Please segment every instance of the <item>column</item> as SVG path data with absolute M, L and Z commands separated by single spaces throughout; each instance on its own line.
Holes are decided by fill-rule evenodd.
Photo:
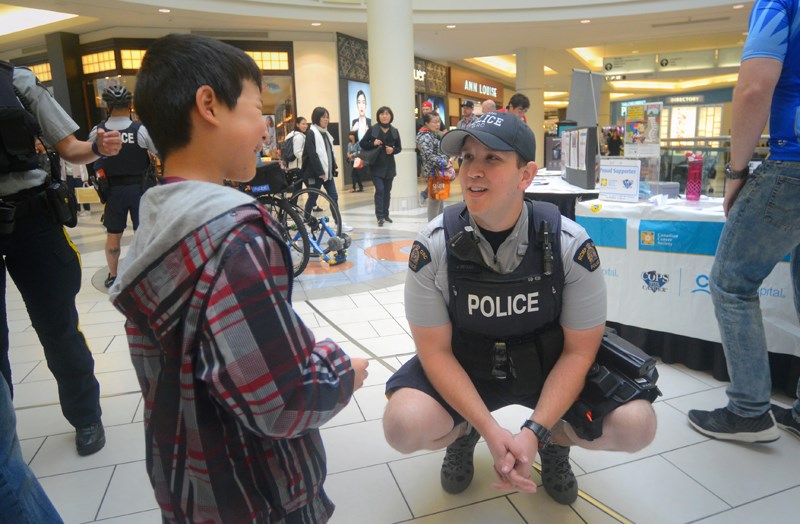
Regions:
M 606 81 L 600 94 L 600 103 L 598 109 L 598 122 L 600 127 L 611 125 L 616 125 L 616 122 L 611 122 L 610 95 L 608 84 Z
M 368 44 L 369 71 L 371 98 L 369 106 L 375 111 L 382 106 L 389 106 L 394 114 L 393 126 L 399 131 L 402 144 L 402 152 L 396 156 L 397 172 L 393 185 L 390 212 L 417 208 L 417 188 L 415 142 L 415 135 L 410 132 L 414 129 L 414 81 L 413 76 L 414 62 L 412 6 L 411 0 L 393 0 L 389 2 L 378 0 L 367 0 Z M 375 116 L 374 112 L 371 116 L 374 124 Z
M 51 67 L 53 92 L 55 98 L 62 107 L 81 128 L 75 133 L 79 139 L 85 139 L 88 135 L 88 121 L 83 102 L 82 69 L 79 38 L 77 34 L 58 32 L 45 35 L 48 61 Z
M 531 105 L 526 115 L 528 125 L 534 132 L 536 139 L 536 163 L 540 168 L 544 168 L 544 63 L 545 49 L 537 47 L 515 49 L 517 70 L 516 75 L 516 91 L 525 95 L 530 99 Z

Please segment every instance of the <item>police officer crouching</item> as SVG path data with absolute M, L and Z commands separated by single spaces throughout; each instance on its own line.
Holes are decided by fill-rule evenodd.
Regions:
M 465 203 L 449 207 L 420 233 L 412 247 L 405 287 L 405 307 L 417 352 L 385 385 L 389 400 L 383 420 L 387 442 L 402 453 L 448 446 L 441 472 L 441 484 L 448 493 L 459 493 L 468 487 L 473 477 L 472 451 L 482 435 L 494 459 L 497 488 L 534 492 L 537 484 L 530 478 L 532 461 L 540 453 L 545 490 L 560 504 L 574 503 L 579 489 L 569 462 L 569 446 L 633 452 L 647 446 L 655 436 L 656 419 L 651 404 L 658 390 L 645 379 L 631 381 L 621 376 L 603 375 L 599 389 L 592 377 L 598 374 L 595 364 L 606 321 L 606 289 L 596 249 L 583 228 L 562 216 L 552 204 L 526 201 L 523 193 L 536 175 L 534 133 L 514 114 L 491 112 L 466 128 L 446 133 L 441 145 L 443 153 L 463 157 L 459 175 Z M 521 404 L 534 410 L 515 435 L 500 426 L 490 412 L 511 404 Z
M 94 163 L 99 186 L 105 201 L 103 223 L 107 231 L 107 237 L 105 251 L 109 272 L 104 284 L 107 289 L 112 285 L 116 278 L 120 254 L 121 239 L 130 213 L 134 231 L 139 227 L 139 203 L 144 192 L 154 180 L 155 171 L 148 152 L 157 155 L 157 151 L 145 127 L 131 120 L 132 93 L 123 86 L 113 85 L 104 89 L 102 99 L 106 102 L 110 117 L 90 132 L 89 139 L 91 141 L 100 128 L 105 131 L 114 130 L 119 131 L 122 143 L 122 148 L 118 155 L 108 158 L 101 158 Z
M 80 141 L 72 134 L 79 128 L 29 70 L 0 61 L 0 208 L 0 269 L 4 293 L 6 268 L 22 295 L 33 326 L 42 344 L 47 363 L 56 380 L 63 414 L 76 429 L 76 446 L 79 454 L 88 455 L 101 449 L 105 443 L 99 400 L 99 385 L 93 373 L 94 362 L 83 335 L 79 330 L 75 298 L 81 286 L 81 270 L 79 257 L 63 227 L 77 210 L 64 206 L 65 190 L 52 170 L 58 165 L 57 158 L 35 153 L 34 143 L 37 137 L 68 161 L 79 164 L 89 163 L 104 155 L 111 156 L 120 151 L 119 133 L 99 133 L 94 143 Z M 10 387 L 12 383 L 7 325 L 0 336 L 0 371 Z M 1 301 L 0 314 L 6 319 L 5 300 Z

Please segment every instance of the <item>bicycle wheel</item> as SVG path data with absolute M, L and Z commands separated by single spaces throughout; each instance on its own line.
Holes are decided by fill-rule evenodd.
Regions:
M 332 250 L 327 240 L 333 237 L 340 237 L 342 233 L 342 221 L 340 212 L 337 205 L 328 194 L 315 188 L 304 188 L 292 195 L 289 200 L 293 206 L 302 217 L 310 235 L 319 243 L 324 253 L 328 253 Z M 306 205 L 313 195 L 318 196 L 314 208 L 323 210 L 305 213 Z M 330 228 L 329 232 L 325 227 Z
M 289 248 L 293 266 L 293 274 L 296 278 L 303 272 L 309 262 L 311 249 L 308 232 L 299 213 L 292 207 L 291 203 L 286 200 L 268 195 L 258 196 L 258 201 L 267 208 L 270 214 L 280 225 L 284 241 Z

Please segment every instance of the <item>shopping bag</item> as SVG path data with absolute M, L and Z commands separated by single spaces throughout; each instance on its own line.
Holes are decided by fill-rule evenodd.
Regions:
M 428 178 L 428 195 L 431 200 L 445 200 L 449 197 L 450 187 L 450 178 L 446 176 L 436 175 Z
M 79 204 L 90 204 L 94 203 L 98 204 L 101 203 L 100 197 L 96 191 L 93 187 L 76 187 L 75 190 L 76 199 Z
M 363 159 L 359 157 L 355 157 L 353 163 L 353 168 L 356 169 L 360 169 L 364 167 L 364 163 Z

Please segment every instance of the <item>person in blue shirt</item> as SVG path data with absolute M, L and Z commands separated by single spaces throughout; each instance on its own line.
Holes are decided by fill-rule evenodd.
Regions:
M 727 406 L 711 411 L 691 410 L 688 415 L 691 425 L 698 431 L 713 438 L 751 442 L 772 442 L 780 437 L 779 426 L 800 438 L 800 399 L 790 409 L 770 404 L 771 385 L 768 351 L 759 301 L 759 287 L 777 264 L 790 252 L 795 306 L 800 313 L 800 142 L 798 122 L 800 118 L 800 17 L 797 0 L 758 0 L 753 7 L 738 80 L 734 91 L 730 162 L 726 169 L 726 187 L 723 205 L 727 218 L 719 243 L 711 275 L 711 290 L 731 382 L 726 391 L 729 400 Z M 748 165 L 768 118 L 770 123 L 770 157 L 751 173 Z

